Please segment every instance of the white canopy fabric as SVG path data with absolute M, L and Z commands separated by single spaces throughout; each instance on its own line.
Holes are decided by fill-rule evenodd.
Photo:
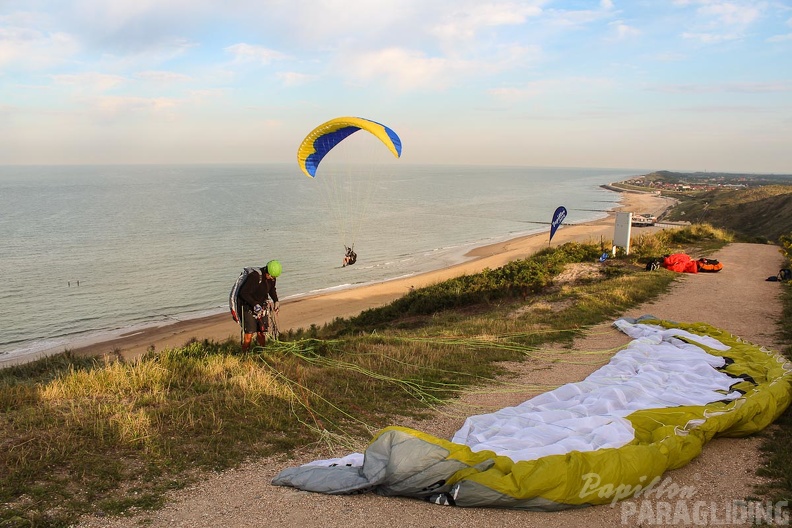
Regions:
M 725 351 L 729 348 L 713 338 L 676 329 L 668 330 L 655 325 L 633 324 L 623 319 L 614 323 L 618 328 L 636 339 L 626 348 L 615 354 L 608 363 L 580 382 L 568 384 L 537 396 L 518 406 L 505 408 L 489 414 L 470 417 L 453 437 L 452 442 L 468 445 L 473 451 L 490 450 L 516 461 L 539 459 L 544 456 L 605 448 L 618 448 L 632 441 L 634 437 L 632 425 L 624 417 L 637 410 L 674 407 L 684 405 L 703 405 L 714 401 L 736 399 L 741 393 L 728 391 L 736 379 L 715 369 L 725 364 L 724 358 L 711 355 L 689 341 L 703 342 L 712 348 Z

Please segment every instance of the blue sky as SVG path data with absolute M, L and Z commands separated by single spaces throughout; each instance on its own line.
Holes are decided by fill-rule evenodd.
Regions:
M 529 165 L 792 173 L 792 2 L 733 0 L 618 1 L 347 0 L 0 0 L 0 164 L 117 163 L 229 163 L 294 162 L 298 144 L 317 124 L 344 114 L 365 117 L 387 124 L 400 135 L 404 145 L 403 163 Z

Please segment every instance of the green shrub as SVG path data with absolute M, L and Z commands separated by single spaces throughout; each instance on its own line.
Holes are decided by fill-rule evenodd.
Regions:
M 788 262 L 792 261 L 792 233 L 787 234 L 779 237 L 780 250 L 783 255 Z
M 678 244 L 688 244 L 711 240 L 726 242 L 732 242 L 734 239 L 734 234 L 725 229 L 718 228 L 706 223 L 694 224 L 678 230 L 663 231 L 662 233 L 666 233 L 668 238 L 667 241 L 669 245 Z
M 462 308 L 481 303 L 488 303 L 505 298 L 523 297 L 539 292 L 552 283 L 553 278 L 561 272 L 566 264 L 577 262 L 596 261 L 600 254 L 600 249 L 597 245 L 571 242 L 555 248 L 547 248 L 528 258 L 512 261 L 497 269 L 485 269 L 478 274 L 462 276 L 431 286 L 414 290 L 386 306 L 368 310 L 347 321 L 336 321 L 330 327 L 331 332 L 347 333 L 351 330 L 376 327 L 402 317 L 430 315 L 445 310 Z

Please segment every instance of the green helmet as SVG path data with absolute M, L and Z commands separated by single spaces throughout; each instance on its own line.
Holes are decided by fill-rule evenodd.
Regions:
M 269 273 L 272 277 L 276 278 L 280 275 L 282 271 L 282 267 L 280 262 L 276 260 L 270 260 L 266 265 L 267 273 Z

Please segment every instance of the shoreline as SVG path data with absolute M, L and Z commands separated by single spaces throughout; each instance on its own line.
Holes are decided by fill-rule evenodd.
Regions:
M 354 316 L 365 310 L 385 305 L 407 293 L 409 289 L 429 286 L 457 276 L 479 272 L 485 268 L 497 268 L 513 260 L 527 257 L 548 246 L 548 230 L 477 247 L 465 253 L 465 262 L 407 277 L 396 278 L 374 283 L 310 295 L 302 295 L 281 302 L 279 325 L 282 330 L 308 328 L 312 325 L 321 326 L 336 319 Z M 3 359 L 0 355 L 0 368 L 29 362 L 68 351 L 78 356 L 97 356 L 120 357 L 126 360 L 135 360 L 152 348 L 156 351 L 182 346 L 192 339 L 222 341 L 240 336 L 239 327 L 226 312 L 194 318 L 169 324 L 133 330 L 114 338 L 76 347 L 60 346 L 54 349 Z M 587 223 L 561 226 L 554 236 L 556 246 L 568 242 L 611 241 L 615 211 L 604 217 Z M 622 193 L 617 211 L 648 211 L 658 216 L 673 205 L 674 200 L 657 194 L 610 189 Z M 642 232 L 652 232 L 663 227 L 641 228 Z

